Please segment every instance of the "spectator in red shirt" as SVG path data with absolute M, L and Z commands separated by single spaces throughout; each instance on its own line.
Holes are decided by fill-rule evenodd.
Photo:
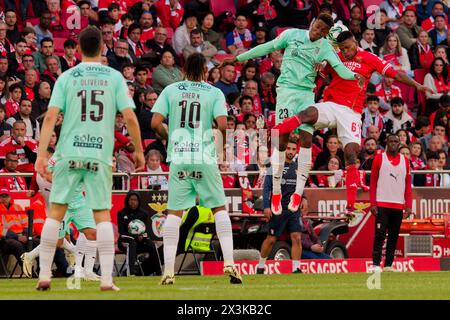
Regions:
M 34 53 L 34 52 L 38 51 L 37 44 L 37 38 L 36 33 L 34 29 L 30 27 L 26 27 L 22 30 L 21 35 L 21 37 L 26 41 L 28 49 L 27 48 L 27 53 L 30 54 Z
M 13 44 L 11 42 L 6 36 L 8 28 L 5 22 L 4 21 L 0 21 L 0 55 L 5 56 L 15 51 Z
M 237 181 L 237 176 L 233 174 L 227 175 L 222 174 L 221 176 L 224 188 L 234 188 L 235 185 Z M 219 171 L 222 172 L 232 172 L 232 171 L 229 164 L 227 163 L 223 163 L 219 164 Z
M 20 108 L 19 112 L 11 116 L 6 122 L 12 125 L 18 120 L 21 120 L 25 122 L 26 126 L 26 132 L 25 137 L 33 139 L 38 141 L 40 136 L 40 129 L 39 122 L 35 118 L 31 116 L 32 104 L 31 100 L 27 99 L 22 99 L 20 104 Z
M 26 98 L 30 100 L 30 101 L 34 101 L 35 95 L 35 90 L 38 83 L 37 75 L 36 74 L 35 70 L 27 70 L 26 72 L 25 70 L 24 81 L 24 89 Z
M 398 97 L 402 98 L 400 88 L 397 86 L 393 85 L 394 81 L 394 79 L 387 76 L 384 76 L 383 81 L 382 83 L 377 85 L 376 88 L 375 95 L 379 97 L 380 101 L 380 107 L 384 110 L 383 113 L 389 110 L 390 110 L 390 103 L 393 97 Z
M 161 25 L 166 28 L 171 28 L 175 30 L 179 27 L 184 14 L 184 8 L 180 5 L 179 0 L 160 0 L 155 3 L 156 12 L 157 16 L 161 22 Z
M 19 176 L 10 176 L 6 177 L 0 177 L 0 189 L 5 188 L 9 190 L 19 191 L 28 190 L 27 185 L 24 178 Z M 5 165 L 3 169 L 0 170 L 0 173 L 18 173 L 17 168 L 19 160 L 18 155 L 14 152 L 7 152 L 4 162 Z
M 20 103 L 23 91 L 20 84 L 19 83 L 15 83 L 9 87 L 9 92 L 10 98 L 6 101 L 5 106 L 6 116 L 9 117 L 18 112 L 19 111 Z
M 24 121 L 19 120 L 14 123 L 12 131 L 12 136 L 4 140 L 0 145 L 0 164 L 3 168 L 4 164 L 4 161 L 8 152 L 15 152 L 19 156 L 19 160 L 18 164 L 17 171 L 22 172 L 34 172 L 34 163 L 37 157 L 37 142 L 34 140 L 26 137 L 26 125 Z
M 150 40 L 154 38 L 155 30 L 154 25 L 154 21 L 152 13 L 148 11 L 144 11 L 141 16 L 139 20 L 139 25 L 141 26 L 142 30 L 141 37 L 140 39 L 141 43 L 145 43 L 148 40 Z
M 423 151 L 423 147 L 422 143 L 417 141 L 412 144 L 410 148 L 410 152 L 411 154 L 410 158 L 412 169 L 413 170 L 421 170 L 425 168 L 426 166 L 424 161 L 423 160 L 423 156 L 424 152 Z

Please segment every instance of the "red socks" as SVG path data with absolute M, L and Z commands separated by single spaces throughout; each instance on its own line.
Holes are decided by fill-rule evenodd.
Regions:
M 350 165 L 345 169 L 347 170 L 346 175 L 346 182 L 347 204 L 347 208 L 354 209 L 354 205 L 356 201 L 358 185 L 359 185 L 359 174 L 358 170 L 355 165 Z
M 273 130 L 279 130 L 278 134 L 281 135 L 285 134 L 290 133 L 293 131 L 302 124 L 301 120 L 300 119 L 297 115 L 295 115 L 288 118 L 287 118 L 280 123 L 273 127 Z

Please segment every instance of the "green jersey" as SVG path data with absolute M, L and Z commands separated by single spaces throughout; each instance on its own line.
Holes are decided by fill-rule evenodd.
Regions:
M 128 88 L 122 75 L 117 71 L 107 66 L 103 66 L 99 63 L 83 63 L 63 73 L 57 80 L 48 107 L 55 107 L 65 114 L 55 156 L 59 159 L 69 158 L 80 159 L 90 158 L 111 165 L 114 142 L 114 128 L 116 112 L 129 108 L 135 108 L 134 103 L 128 92 Z
M 202 164 L 204 163 L 213 164 L 217 163 L 217 158 L 212 127 L 213 120 L 220 116 L 227 116 L 225 98 L 221 90 L 205 82 L 182 81 L 167 86 L 161 93 L 151 111 L 159 113 L 169 120 L 168 160 L 175 164 Z
M 315 81 L 317 74 L 315 70 L 315 64 L 327 61 L 336 71 L 340 77 L 347 80 L 351 80 L 355 79 L 355 74 L 343 65 L 330 43 L 324 38 L 312 42 L 309 37 L 309 31 L 300 29 L 289 29 L 280 34 L 276 39 L 256 47 L 238 56 L 237 61 L 243 61 L 265 55 L 276 50 L 285 49 L 281 69 L 281 73 L 277 81 L 279 87 L 295 88 L 303 90 L 311 90 L 315 88 Z

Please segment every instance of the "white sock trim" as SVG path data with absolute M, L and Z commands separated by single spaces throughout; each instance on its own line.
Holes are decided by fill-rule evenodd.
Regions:
M 260 256 L 258 267 L 259 268 L 264 268 L 267 260 L 267 258 L 268 257 L 264 258 Z
M 297 161 L 298 161 L 297 179 L 296 184 L 296 190 L 295 192 L 300 195 L 302 195 L 304 190 L 305 185 L 308 179 L 309 171 L 311 170 L 312 162 L 312 148 L 300 148 Z

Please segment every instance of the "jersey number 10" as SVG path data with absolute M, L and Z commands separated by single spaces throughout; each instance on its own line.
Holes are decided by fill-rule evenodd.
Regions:
M 92 106 L 97 106 L 98 108 L 98 115 L 95 115 L 95 111 L 91 111 L 90 114 L 90 119 L 93 121 L 98 122 L 102 120 L 103 118 L 104 110 L 104 106 L 102 102 L 98 100 L 97 101 L 97 96 L 101 96 L 105 95 L 103 90 L 91 90 L 90 95 L 91 95 L 90 104 Z M 87 116 L 87 90 L 82 90 L 77 93 L 77 97 L 81 97 L 81 121 L 85 123 Z
M 195 101 L 190 104 L 189 109 L 189 119 L 187 119 L 187 100 L 184 100 L 180 101 L 179 105 L 182 109 L 182 112 L 180 125 L 181 129 L 186 127 L 186 123 L 187 121 L 189 127 L 193 129 L 198 128 L 200 124 L 200 107 L 201 107 L 200 103 Z M 195 121 L 194 118 L 194 111 L 195 113 Z

